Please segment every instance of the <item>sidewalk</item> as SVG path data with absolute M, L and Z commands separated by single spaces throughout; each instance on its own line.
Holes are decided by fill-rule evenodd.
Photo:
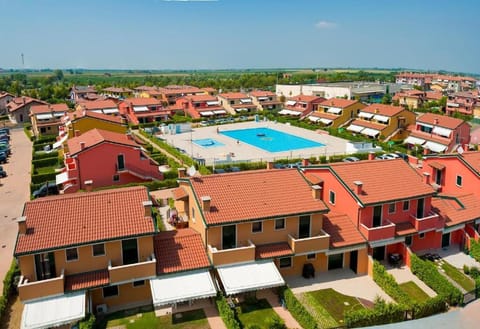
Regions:
M 280 317 L 284 321 L 287 328 L 292 329 L 300 329 L 302 328 L 299 324 L 293 317 L 290 312 L 286 309 L 280 304 L 278 296 L 273 293 L 272 289 L 265 289 L 257 292 L 257 299 L 261 299 L 265 298 L 272 307 L 272 308 Z

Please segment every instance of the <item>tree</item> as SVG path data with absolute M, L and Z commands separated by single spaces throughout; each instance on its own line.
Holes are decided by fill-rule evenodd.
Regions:
M 391 104 L 392 100 L 392 98 L 390 94 L 388 93 L 386 94 L 382 97 L 381 102 L 383 104 Z
M 56 80 L 58 81 L 62 81 L 64 79 L 64 75 L 62 70 L 58 69 L 56 70 L 54 70 L 53 74 Z

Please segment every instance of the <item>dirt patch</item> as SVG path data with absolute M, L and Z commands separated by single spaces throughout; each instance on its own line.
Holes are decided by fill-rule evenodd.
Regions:
M 20 328 L 23 309 L 24 307 L 23 303 L 20 300 L 18 296 L 14 296 L 10 302 L 7 306 L 6 313 L 0 324 L 0 329 L 16 329 Z

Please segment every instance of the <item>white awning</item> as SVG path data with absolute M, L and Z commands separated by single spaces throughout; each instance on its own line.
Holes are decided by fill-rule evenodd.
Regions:
M 59 185 L 64 183 L 68 181 L 69 180 L 68 173 L 69 172 L 63 172 L 63 173 L 56 175 L 56 185 Z
M 437 143 L 431 141 L 427 141 L 423 146 L 423 147 L 432 151 L 433 152 L 439 153 L 444 151 L 448 148 L 445 145 Z
M 433 128 L 433 125 L 428 124 L 420 122 L 417 122 L 417 124 L 428 128 Z
M 258 262 L 235 264 L 217 268 L 218 273 L 226 294 L 229 295 L 261 289 L 264 289 L 281 286 L 286 284 L 273 261 Z
M 244 111 L 248 111 L 248 108 L 236 108 L 235 111 L 240 112 Z
M 320 120 L 323 124 L 328 125 L 332 123 L 334 121 L 332 120 L 324 118 L 321 118 Z
M 54 117 L 61 117 L 65 115 L 65 112 L 55 112 L 53 113 Z
M 103 109 L 103 113 L 105 114 L 118 113 L 119 111 L 118 109 L 114 108 L 106 108 L 108 109 Z
M 448 227 L 443 228 L 443 229 L 442 233 L 445 234 L 453 232 L 457 230 L 460 230 L 465 228 L 465 224 L 462 224 L 453 226 L 446 228 Z
M 440 135 L 444 137 L 449 137 L 453 130 L 437 126 L 435 126 L 432 131 L 432 133 L 434 133 Z
M 343 111 L 342 110 L 341 108 L 331 107 L 327 110 L 328 113 L 339 114 Z
M 224 110 L 214 110 L 213 113 L 216 114 L 224 114 L 227 112 Z
M 24 302 L 24 307 L 22 315 L 21 325 L 21 329 L 47 328 L 60 326 L 72 323 L 82 319 L 85 317 L 85 308 L 86 304 L 85 299 L 85 292 L 80 292 L 78 293 L 66 294 L 45 299 L 32 301 L 28 301 Z
M 145 112 L 149 111 L 148 107 L 144 106 L 134 106 L 133 109 L 134 112 Z
M 298 111 L 294 111 L 290 110 L 290 115 L 292 115 L 296 116 L 301 115 L 302 112 Z
M 404 141 L 405 144 L 421 145 L 426 142 L 424 141 L 423 139 L 411 136 L 408 136 Z
M 92 110 L 89 112 L 102 113 L 103 113 L 102 110 Z
M 278 112 L 278 114 L 283 115 L 285 115 L 290 114 L 290 110 L 284 109 L 282 109 L 282 110 Z
M 358 116 L 363 118 L 370 119 L 374 116 L 374 114 L 365 112 L 359 112 Z
M 374 115 L 373 119 L 378 121 L 381 122 L 386 122 L 384 123 L 388 122 L 389 118 L 389 117 L 381 115 L 375 114 L 377 115 Z
M 199 113 L 201 114 L 199 115 L 204 116 L 210 116 L 214 115 L 214 112 L 210 111 L 204 111 Z
M 455 107 L 455 108 L 459 107 L 459 104 L 450 102 L 447 102 L 447 106 L 450 107 Z
M 160 276 L 150 280 L 150 284 L 153 302 L 153 306 L 158 306 L 177 303 L 196 299 L 200 299 L 215 296 L 217 292 L 211 276 L 208 270 L 201 270 L 203 271 L 189 272 L 184 272 Z
M 266 101 L 270 99 L 267 97 L 257 97 L 258 101 Z
M 347 129 L 347 130 L 355 132 L 360 132 L 365 129 L 365 128 L 361 126 L 355 125 L 351 124 L 353 125 L 348 126 Z
M 37 114 L 36 117 L 37 120 L 43 120 L 52 119 L 53 117 L 54 116 L 50 113 L 40 113 L 42 114 Z
M 60 148 L 63 144 L 68 138 L 68 134 L 65 134 L 61 139 L 53 144 L 52 147 L 54 149 Z
M 286 102 L 286 105 L 289 106 L 294 106 L 297 102 L 293 100 L 290 100 Z
M 370 128 L 366 128 L 362 130 L 361 133 L 367 135 L 371 137 L 376 137 L 380 132 L 381 131 L 374 129 Z
M 207 101 L 206 104 L 210 106 L 217 105 L 219 105 L 219 101 Z
M 319 121 L 321 119 L 319 117 L 311 116 L 308 117 L 310 121 L 315 122 Z
M 252 100 L 249 98 L 245 98 L 247 99 L 241 99 L 240 102 L 243 103 L 252 103 Z

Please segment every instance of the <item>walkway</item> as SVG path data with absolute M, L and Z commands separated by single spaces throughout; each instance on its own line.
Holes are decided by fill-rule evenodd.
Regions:
M 183 161 L 177 158 L 176 157 L 154 143 L 147 138 L 142 135 L 138 130 L 132 130 L 133 133 L 139 138 L 143 141 L 150 144 L 156 149 L 160 151 L 160 152 L 164 154 L 168 157 L 172 159 L 179 164 L 183 164 Z
M 430 297 L 435 297 L 437 294 L 421 280 L 417 276 L 413 274 L 408 266 L 403 266 L 399 268 L 388 267 L 388 264 L 386 268 L 388 273 L 394 277 L 398 284 L 401 284 L 407 282 L 412 281 Z
M 278 296 L 273 293 L 272 289 L 265 289 L 257 292 L 257 299 L 261 299 L 265 298 L 272 307 L 272 308 L 280 317 L 284 321 L 287 328 L 292 329 L 300 329 L 302 328 L 287 309 L 283 307 L 280 303 Z
M 463 269 L 463 265 L 466 265 L 470 267 L 474 266 L 480 268 L 480 263 L 478 262 L 472 257 L 466 254 L 460 250 L 458 245 L 453 245 L 448 248 L 435 250 L 431 253 L 436 253 L 446 261 L 455 267 L 459 269 Z

